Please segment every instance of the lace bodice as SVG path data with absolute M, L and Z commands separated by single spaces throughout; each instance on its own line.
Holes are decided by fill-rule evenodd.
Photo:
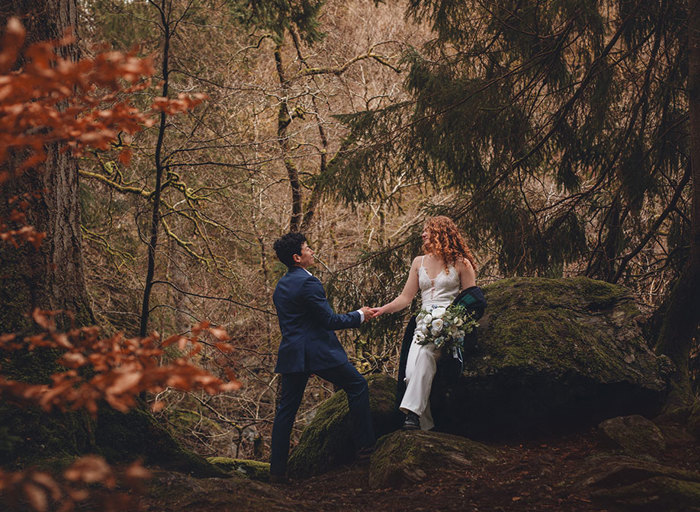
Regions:
M 433 305 L 448 306 L 458 294 L 460 290 L 460 279 L 457 271 L 451 264 L 448 268 L 448 271 L 441 270 L 434 279 L 431 279 L 421 259 L 421 265 L 418 270 L 419 284 L 421 292 L 422 304 L 423 309 Z

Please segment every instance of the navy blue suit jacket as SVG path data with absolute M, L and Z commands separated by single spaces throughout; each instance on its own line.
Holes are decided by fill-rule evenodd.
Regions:
M 360 313 L 356 311 L 345 314 L 336 314 L 329 305 L 321 282 L 301 267 L 292 267 L 279 281 L 272 296 L 277 312 L 282 338 L 278 354 L 278 359 L 275 369 L 276 373 L 311 372 L 332 368 L 343 364 L 348 361 L 347 356 L 333 330 L 359 327 L 361 323 Z

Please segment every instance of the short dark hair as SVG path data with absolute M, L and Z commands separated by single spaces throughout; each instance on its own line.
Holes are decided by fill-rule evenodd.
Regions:
M 291 232 L 284 235 L 275 241 L 273 247 L 279 260 L 290 268 L 296 264 L 293 258 L 293 254 L 301 255 L 302 247 L 303 243 L 307 241 L 305 236 L 303 234 L 295 232 Z

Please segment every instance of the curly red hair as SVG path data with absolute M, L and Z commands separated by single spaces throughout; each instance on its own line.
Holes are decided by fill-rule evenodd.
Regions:
M 436 255 L 442 258 L 446 267 L 451 264 L 453 265 L 460 259 L 467 259 L 476 271 L 476 262 L 469 248 L 454 222 L 449 218 L 445 216 L 436 216 L 427 219 L 424 226 L 428 234 L 428 239 L 423 245 L 424 253 Z

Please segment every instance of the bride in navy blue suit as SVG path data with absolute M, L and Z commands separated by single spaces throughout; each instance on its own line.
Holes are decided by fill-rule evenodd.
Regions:
M 279 260 L 288 267 L 288 271 L 278 282 L 273 297 L 282 336 L 275 372 L 281 374 L 281 394 L 273 425 L 271 448 L 270 473 L 272 483 L 285 481 L 291 431 L 309 376 L 315 374 L 345 390 L 348 398 L 352 427 L 353 440 L 359 457 L 367 457 L 371 451 L 375 441 L 369 406 L 369 396 L 367 382 L 349 361 L 345 352 L 334 332 L 336 330 L 359 327 L 363 321 L 371 319 L 375 314 L 368 306 L 346 314 L 336 314 L 329 305 L 321 282 L 306 269 L 314 263 L 313 250 L 308 246 L 305 236 L 299 233 L 288 233 L 275 242 L 274 248 Z

